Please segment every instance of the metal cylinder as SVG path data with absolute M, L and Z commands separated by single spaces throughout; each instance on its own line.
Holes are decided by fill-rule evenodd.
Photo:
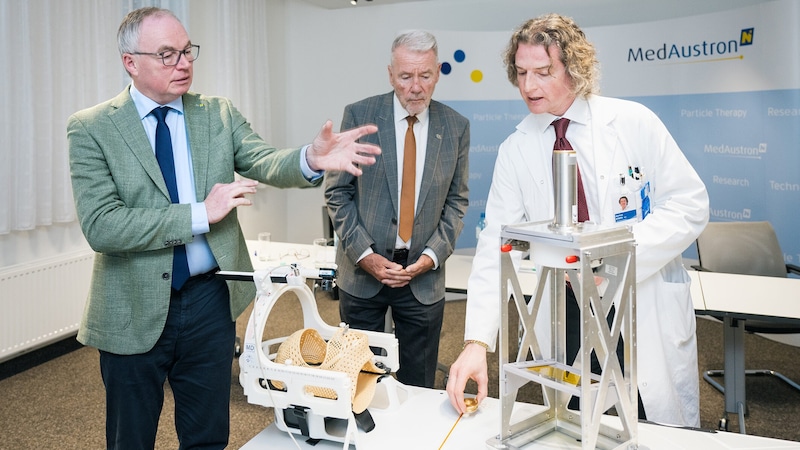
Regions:
M 577 221 L 577 158 L 574 150 L 553 150 L 553 172 L 554 192 L 555 214 L 552 228 L 557 229 L 572 229 L 575 225 Z

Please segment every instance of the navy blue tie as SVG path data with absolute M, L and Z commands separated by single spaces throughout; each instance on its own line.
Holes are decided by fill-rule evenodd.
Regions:
M 170 195 L 171 203 L 179 203 L 179 199 L 170 130 L 165 121 L 166 117 L 171 107 L 156 107 L 150 113 L 157 119 L 157 124 L 155 136 L 155 153 Z M 189 271 L 185 245 L 174 246 L 173 265 L 172 286 L 175 290 L 179 290 L 190 276 Z

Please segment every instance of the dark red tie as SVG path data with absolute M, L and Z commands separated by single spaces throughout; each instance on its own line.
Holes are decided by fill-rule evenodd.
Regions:
M 554 150 L 574 150 L 565 136 L 566 131 L 569 124 L 570 120 L 565 118 L 557 119 L 551 124 L 555 127 L 556 139 L 554 145 Z M 585 194 L 582 182 L 579 167 L 577 173 L 577 191 L 578 197 L 577 201 L 578 215 L 578 222 L 585 222 L 589 220 L 588 208 L 586 202 Z

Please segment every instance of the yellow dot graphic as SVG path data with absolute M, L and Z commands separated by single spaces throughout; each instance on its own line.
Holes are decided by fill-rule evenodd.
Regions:
M 481 71 L 479 70 L 473 70 L 470 75 L 470 78 L 473 82 L 478 83 L 482 81 L 483 75 Z

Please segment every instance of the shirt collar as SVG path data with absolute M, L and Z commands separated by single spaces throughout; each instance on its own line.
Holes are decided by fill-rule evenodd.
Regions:
M 131 83 L 130 88 L 130 94 L 141 120 L 150 114 L 153 109 L 160 106 L 168 106 L 183 115 L 183 107 L 182 96 L 165 105 L 161 105 L 147 97 L 136 88 L 135 84 Z
M 562 117 L 569 119 L 571 123 L 575 123 L 583 125 L 588 125 L 590 114 L 588 100 L 582 97 L 578 97 L 573 102 L 566 112 L 561 116 L 556 116 L 548 113 L 540 114 L 530 114 L 521 124 L 523 129 L 530 131 L 537 131 L 541 134 L 544 134 L 553 121 Z
M 393 102 L 394 114 L 395 122 L 397 123 L 401 121 L 406 122 L 406 117 L 410 115 L 409 112 L 402 107 L 396 93 L 393 96 Z M 418 122 L 423 123 L 428 120 L 429 108 L 427 108 L 420 113 L 416 115 Z

